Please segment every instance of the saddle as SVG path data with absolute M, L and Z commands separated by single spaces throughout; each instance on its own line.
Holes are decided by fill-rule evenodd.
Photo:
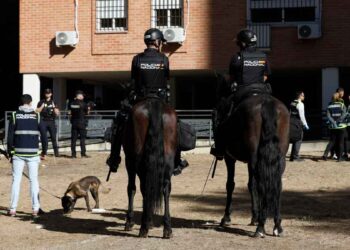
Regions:
M 235 103 L 235 107 L 236 106 L 245 99 L 251 96 L 267 94 L 268 95 L 272 94 L 271 93 L 271 88 L 269 84 L 248 84 L 250 85 L 245 85 L 239 86 L 236 92 L 232 95 L 232 99 L 231 100 Z

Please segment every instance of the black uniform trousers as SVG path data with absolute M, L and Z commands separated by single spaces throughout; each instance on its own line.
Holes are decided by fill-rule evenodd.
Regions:
M 292 143 L 292 147 L 290 159 L 292 160 L 301 158 L 300 157 L 299 154 L 301 146 L 303 139 L 303 130 L 301 130 L 301 136 L 300 140 L 297 141 Z
M 55 120 L 42 120 L 40 124 L 40 129 L 42 148 L 42 154 L 45 155 L 47 154 L 48 146 L 48 140 L 47 133 L 48 131 L 51 138 L 52 144 L 54 150 L 54 154 L 57 155 L 58 155 L 58 149 L 56 133 L 57 132 L 56 127 Z
M 341 157 L 344 151 L 344 142 L 346 134 L 346 130 L 345 128 L 343 129 L 330 129 L 330 140 L 328 144 L 324 153 L 324 156 L 327 157 L 332 148 L 335 148 L 338 159 Z
M 80 143 L 81 151 L 81 155 L 85 155 L 86 153 L 86 146 L 85 142 L 87 134 L 87 130 L 85 125 L 79 124 L 72 124 L 71 137 L 71 148 L 72 156 L 76 156 L 76 143 L 79 136 L 80 136 Z

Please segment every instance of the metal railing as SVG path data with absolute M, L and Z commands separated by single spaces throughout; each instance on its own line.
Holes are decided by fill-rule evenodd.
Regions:
M 107 128 L 111 127 L 114 118 L 119 110 L 98 110 L 96 111 L 91 111 L 89 115 L 87 115 L 88 122 L 87 129 L 87 144 L 100 143 L 104 142 L 104 138 Z M 212 124 L 211 116 L 212 110 L 178 110 L 177 113 L 179 119 L 190 124 L 196 128 L 197 132 L 197 138 L 201 139 L 205 139 L 209 141 L 209 145 L 211 145 L 213 141 Z M 61 111 L 59 116 L 55 119 L 57 130 L 57 139 L 60 143 L 60 145 L 65 145 L 64 141 L 70 140 L 71 136 L 71 125 L 69 116 L 67 111 Z M 9 121 L 12 111 L 5 111 L 5 140 L 7 137 L 7 133 L 8 129 Z

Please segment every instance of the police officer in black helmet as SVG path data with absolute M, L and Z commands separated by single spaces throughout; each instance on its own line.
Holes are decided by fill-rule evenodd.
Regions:
M 124 100 L 120 111 L 114 121 L 112 128 L 112 137 L 111 141 L 112 145 L 112 150 L 107 162 L 112 172 L 117 172 L 117 170 L 121 161 L 120 153 L 122 142 L 122 132 L 131 109 L 131 105 L 143 98 L 150 96 L 157 96 L 167 103 L 169 95 L 167 82 L 169 79 L 169 61 L 167 56 L 160 52 L 161 45 L 166 42 L 162 32 L 157 29 L 153 28 L 146 31 L 144 35 L 144 41 L 147 47 L 143 52 L 135 56 L 132 61 L 131 73 L 132 85 L 128 100 Z M 174 174 L 178 174 L 188 165 L 187 161 L 181 161 L 180 156 L 180 151 L 178 151 L 175 163 L 177 167 L 174 172 Z
M 268 84 L 266 84 L 271 73 L 269 65 L 266 54 L 264 52 L 257 50 L 256 46 L 257 42 L 257 37 L 255 33 L 250 30 L 244 29 L 239 32 L 236 39 L 236 43 L 239 47 L 241 51 L 234 55 L 230 63 L 229 70 L 231 82 L 234 82 L 234 87 L 237 86 L 237 90 L 236 94 L 238 98 L 242 98 L 249 94 L 253 91 L 259 91 L 269 93 L 271 93 L 271 90 Z
M 266 54 L 257 50 L 256 46 L 257 42 L 257 36 L 252 30 L 244 29 L 237 34 L 236 41 L 237 46 L 240 48 L 240 51 L 232 57 L 229 67 L 230 78 L 228 82 L 228 86 L 224 86 L 226 92 L 228 88 L 232 92 L 224 94 L 228 96 L 225 100 L 225 108 L 220 110 L 226 114 L 219 114 L 218 117 L 227 117 L 228 110 L 232 111 L 234 108 L 240 101 L 254 93 L 258 94 L 259 93 L 271 94 L 271 86 L 267 83 L 270 73 L 270 69 Z M 223 145 L 223 139 L 219 134 L 220 126 L 224 119 L 219 120 L 221 121 L 215 121 L 217 130 L 218 131 L 214 131 L 215 139 L 215 146 L 210 152 L 219 159 L 222 159 L 224 154 Z M 218 104 L 219 107 L 224 105 Z M 223 92 L 219 90 L 218 93 Z
M 147 47 L 144 52 L 139 54 L 134 57 L 132 62 L 131 77 L 133 82 L 134 82 L 136 94 L 139 98 L 154 94 L 167 101 L 167 82 L 169 79 L 169 61 L 167 56 L 160 52 L 161 44 L 167 41 L 164 38 L 163 33 L 159 30 L 154 28 L 146 31 L 144 35 L 144 41 Z

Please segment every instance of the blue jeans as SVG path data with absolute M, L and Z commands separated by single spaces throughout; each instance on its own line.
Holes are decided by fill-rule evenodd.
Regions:
M 30 184 L 30 191 L 32 206 L 33 211 L 38 211 L 40 207 L 39 196 L 39 191 L 38 172 L 40 160 L 39 156 L 30 157 L 26 157 L 14 156 L 13 158 L 12 173 L 13 177 L 12 186 L 11 198 L 10 211 L 16 211 L 18 203 L 20 191 L 22 175 L 25 163 L 27 164 L 29 176 Z

